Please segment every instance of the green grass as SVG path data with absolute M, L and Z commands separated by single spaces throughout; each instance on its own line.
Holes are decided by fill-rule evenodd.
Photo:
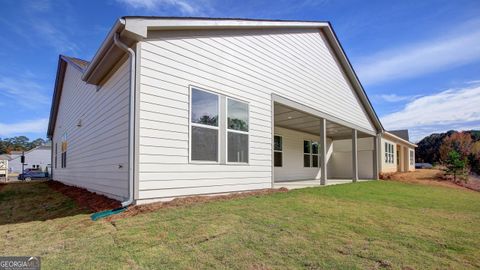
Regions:
M 0 191 L 0 255 L 41 255 L 43 269 L 80 268 L 163 269 L 180 268 L 186 269 L 209 268 L 263 269 L 297 268 L 304 269 L 409 269 L 480 269 L 480 193 L 440 187 L 377 181 L 298 190 L 282 193 L 166 209 L 119 220 L 112 223 L 104 220 L 93 222 L 85 211 L 78 209 L 72 201 L 60 194 L 49 190 L 45 183 L 9 184 Z

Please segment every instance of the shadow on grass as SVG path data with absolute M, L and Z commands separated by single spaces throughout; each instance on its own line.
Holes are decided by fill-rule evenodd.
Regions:
M 33 181 L 31 182 L 23 182 L 9 183 L 0 188 L 0 225 L 20 223 L 35 221 L 44 221 L 52 219 L 91 213 L 91 211 L 85 208 L 78 207 L 75 201 L 64 195 L 49 188 L 45 181 Z

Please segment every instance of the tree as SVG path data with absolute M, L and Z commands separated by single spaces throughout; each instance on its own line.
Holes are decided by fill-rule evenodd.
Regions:
M 448 157 L 445 163 L 446 167 L 445 172 L 446 175 L 453 175 L 454 181 L 457 182 L 457 176 L 461 176 L 463 180 L 467 180 L 466 176 L 467 176 L 466 168 L 468 163 L 466 157 L 462 159 L 460 154 L 457 151 L 453 150 L 448 153 Z

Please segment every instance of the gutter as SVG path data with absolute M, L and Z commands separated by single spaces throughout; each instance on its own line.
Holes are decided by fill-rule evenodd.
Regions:
M 128 191 L 129 195 L 127 200 L 121 203 L 122 207 L 126 207 L 132 204 L 134 200 L 134 167 L 135 151 L 134 153 L 135 141 L 135 97 L 136 91 L 135 87 L 136 69 L 136 55 L 133 49 L 129 47 L 122 42 L 119 37 L 119 33 L 115 33 L 113 36 L 113 43 L 129 55 L 130 67 L 130 81 L 129 104 L 129 129 L 128 156 Z

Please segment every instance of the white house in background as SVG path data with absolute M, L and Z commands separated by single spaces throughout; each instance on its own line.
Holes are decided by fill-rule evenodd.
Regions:
M 51 167 L 51 144 L 47 142 L 47 144 L 39 146 L 28 151 L 24 152 L 25 160 L 24 169 L 39 169 L 43 171 L 49 171 L 50 173 Z M 8 163 L 9 169 L 9 173 L 17 174 L 22 173 L 21 153 L 20 155 L 15 154 L 12 158 Z
M 386 174 L 397 172 L 415 171 L 415 149 L 417 145 L 410 142 L 408 130 L 394 130 L 392 131 L 384 132 L 382 136 L 381 142 L 382 152 L 383 153 L 381 169 L 381 173 Z
M 377 179 L 383 165 L 381 137 L 384 130 L 335 35 L 330 23 L 322 22 L 154 17 L 123 17 L 116 22 L 91 62 L 60 55 L 47 137 L 52 139 L 53 179 L 90 190 L 123 201 L 123 205 L 143 203 L 180 196 L 234 192 L 285 186 L 290 184 L 319 185 L 362 179 Z

